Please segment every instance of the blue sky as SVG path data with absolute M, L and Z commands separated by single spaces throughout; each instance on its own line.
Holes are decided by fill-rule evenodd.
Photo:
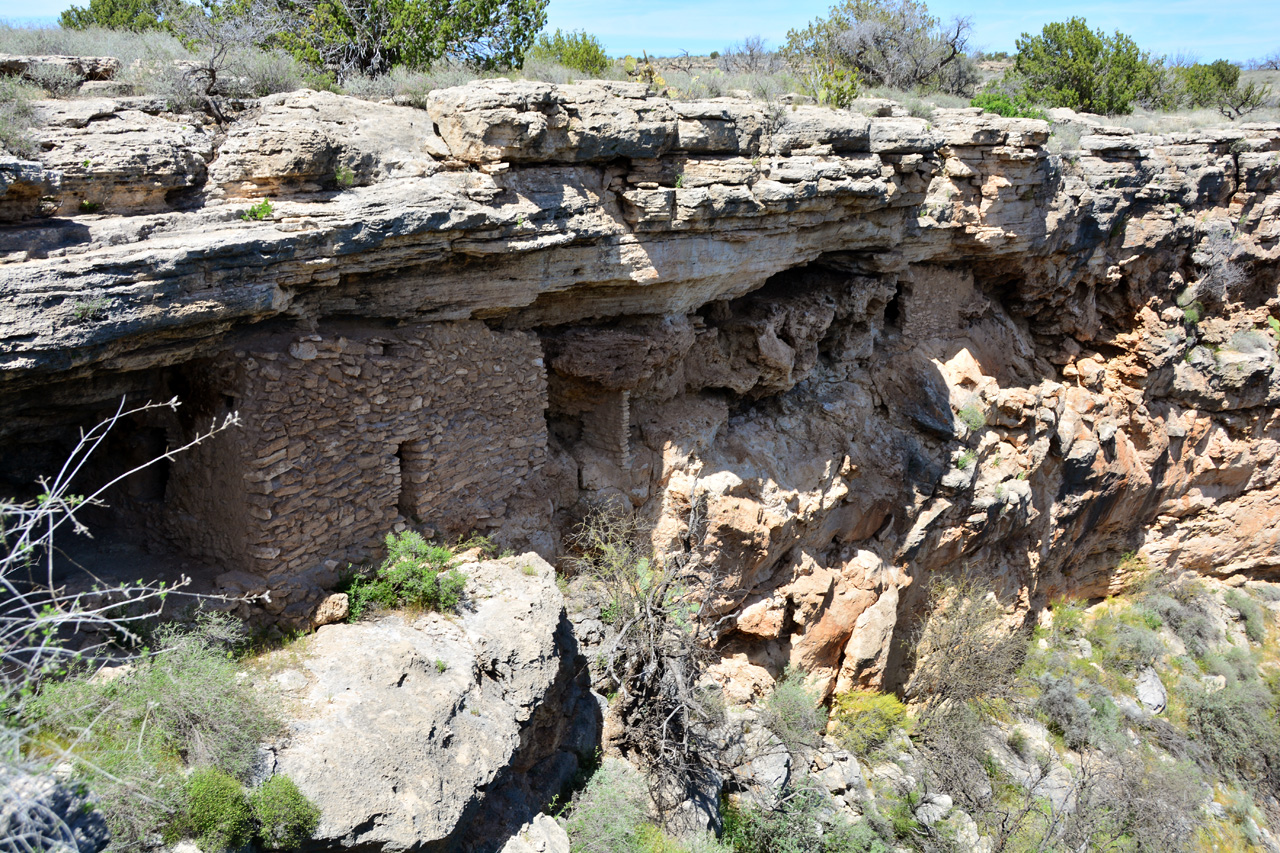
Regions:
M 1134 37 L 1142 48 L 1161 54 L 1192 53 L 1207 61 L 1219 58 L 1242 60 L 1280 50 L 1280 2 L 1274 0 L 1109 0 L 1105 2 L 1071 2 L 1067 0 L 928 0 L 929 9 L 938 17 L 971 16 L 974 24 L 973 45 L 990 50 L 1013 50 L 1015 38 L 1024 31 L 1036 32 L 1046 23 L 1083 15 L 1093 27 L 1126 32 Z M 683 0 L 551 0 L 548 10 L 550 28 L 583 29 L 598 36 L 612 55 L 637 54 L 643 49 L 660 56 L 684 51 L 706 53 L 748 36 L 761 35 L 775 45 L 785 40 L 785 32 L 827 12 L 832 0 Z M 0 0 L 0 18 L 12 20 L 45 18 L 51 20 L 72 0 Z

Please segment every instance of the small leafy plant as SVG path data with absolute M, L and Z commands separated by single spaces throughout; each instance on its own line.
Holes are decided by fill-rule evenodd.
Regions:
M 447 547 L 431 544 L 415 531 L 410 530 L 399 534 L 389 533 L 386 538 L 387 556 L 372 578 L 354 574 L 342 585 L 349 596 L 349 620 L 356 621 L 373 609 L 406 606 L 445 612 L 456 611 L 466 584 L 466 575 L 452 567 L 453 553 Z
M 270 218 L 273 213 L 273 208 L 268 197 L 242 212 L 240 218 L 246 221 L 262 221 Z
M 825 714 L 819 710 L 815 697 L 806 686 L 805 674 L 801 671 L 788 666 L 765 703 L 763 723 L 792 754 L 801 754 L 805 748 L 812 748 L 820 742 L 820 733 L 826 725 Z
M 334 176 L 335 184 L 341 189 L 346 189 L 352 187 L 355 181 L 355 174 L 353 170 L 346 165 L 340 164 L 336 167 Z
M 300 792 L 295 783 L 287 776 L 273 775 L 250 794 L 249 801 L 253 816 L 258 825 L 258 834 L 265 848 L 272 850 L 294 849 L 312 837 L 319 823 L 320 810 Z
M 972 431 L 980 429 L 986 425 L 986 414 L 976 403 L 971 403 L 961 408 L 958 414 L 961 421 Z
M 977 453 L 972 450 L 966 450 L 955 460 L 955 467 L 960 470 L 967 470 L 973 465 L 977 458 Z
M 81 213 L 90 214 L 94 213 L 101 209 L 101 204 L 86 199 L 81 201 L 79 205 L 79 210 Z
M 223 771 L 213 767 L 204 767 L 193 772 L 186 784 L 186 807 L 180 821 L 180 834 L 196 838 L 202 850 L 215 851 L 243 847 L 253 836 L 253 821 L 249 802 L 238 781 Z
M 77 300 L 73 305 L 73 316 L 78 321 L 86 321 L 103 319 L 114 304 L 114 300 L 106 297 L 99 296 L 86 300 Z
M 906 717 L 906 706 L 895 695 L 857 691 L 852 691 L 836 697 L 833 710 L 833 717 L 836 723 L 836 736 L 844 747 L 855 754 L 865 757 L 873 750 L 886 742 L 894 729 L 902 725 Z

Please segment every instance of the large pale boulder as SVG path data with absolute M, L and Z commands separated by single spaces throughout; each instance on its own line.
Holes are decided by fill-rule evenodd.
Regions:
M 419 109 L 370 102 L 331 93 L 305 90 L 263 98 L 255 116 L 230 126 L 216 161 L 210 167 L 209 181 L 228 196 L 276 196 L 291 192 L 342 189 L 389 178 L 426 177 L 439 169 L 438 160 L 448 157 L 448 149 L 433 129 L 431 120 Z
M 539 82 L 497 79 L 431 92 L 426 109 L 455 158 L 470 163 L 530 161 L 584 162 L 608 160 L 618 157 L 655 158 L 669 151 L 677 141 L 677 115 L 668 100 L 651 95 L 643 84 L 602 81 L 574 85 L 554 86 Z
M 1138 699 L 1147 710 L 1155 714 L 1163 713 L 1167 705 L 1167 691 L 1157 673 L 1153 668 L 1148 666 L 1139 673 L 1135 686 Z
M 155 114 L 158 106 L 143 99 L 80 99 L 39 101 L 35 103 L 36 136 L 42 150 L 37 157 L 43 165 L 62 174 L 61 192 L 57 197 L 57 213 L 64 215 L 93 212 L 128 214 L 166 209 L 182 192 L 202 185 L 214 153 L 214 130 L 196 125 L 187 117 Z
M 554 819 L 547 815 L 541 813 L 521 828 L 503 847 L 501 853 L 570 853 L 570 843 L 566 832 Z
M 40 163 L 18 159 L 0 154 L 0 222 L 9 222 L 28 218 L 38 214 L 42 197 L 55 194 L 62 183 L 60 175 L 45 169 Z
M 297 690 L 289 721 L 290 738 L 278 753 L 278 771 L 287 775 L 323 810 L 317 839 L 323 845 L 387 851 L 418 849 L 435 844 L 449 846 L 515 831 L 545 806 L 577 769 L 577 756 L 565 744 L 589 754 L 596 744 L 598 708 L 587 693 L 574 691 L 576 645 L 564 619 L 564 604 L 550 566 L 534 554 L 462 566 L 468 577 L 466 600 L 459 615 L 397 613 L 362 623 L 323 626 L 306 645 L 300 667 L 309 682 Z
M 25 55 L 0 54 L 0 74 L 26 77 L 30 79 L 39 79 L 41 71 L 48 69 L 65 69 L 83 79 L 93 81 L 105 81 L 113 79 L 121 66 L 119 58 L 108 56 Z

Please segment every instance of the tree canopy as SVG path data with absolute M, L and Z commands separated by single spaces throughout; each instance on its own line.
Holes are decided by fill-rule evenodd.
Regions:
M 165 0 L 90 0 L 87 7 L 73 6 L 61 13 L 60 24 L 64 29 L 86 29 L 94 26 L 138 32 L 165 28 L 164 21 Z
M 547 0 L 221 0 L 205 0 L 198 4 L 184 0 L 89 0 L 88 7 L 72 7 L 61 14 L 63 27 L 81 29 L 93 26 L 127 30 L 172 29 L 175 22 L 201 18 L 230 26 L 240 19 L 252 18 L 258 22 L 270 17 L 275 26 L 254 28 L 270 32 L 269 46 L 281 47 L 302 60 L 344 77 L 358 73 L 379 75 L 398 65 L 422 70 L 445 58 L 481 68 L 519 67 L 526 52 L 545 23 Z
M 523 56 L 546 21 L 547 0 L 287 0 L 287 7 L 297 21 L 297 28 L 281 36 L 280 43 L 296 56 L 347 76 L 352 73 L 378 74 L 399 66 L 424 69 L 445 58 L 484 68 L 520 66 Z
M 866 82 L 906 90 L 921 88 L 957 92 L 970 90 L 977 79 L 965 50 L 970 27 L 969 19 L 957 18 L 945 25 L 929 13 L 926 4 L 917 0 L 845 0 L 831 9 L 828 17 L 816 19 L 806 29 L 789 31 L 787 43 L 781 52 L 794 66 L 815 65 L 841 68 Z
M 1149 53 L 1140 50 L 1132 38 L 1118 31 L 1108 37 L 1102 30 L 1092 31 L 1083 18 L 1073 17 L 1069 21 L 1046 24 L 1040 35 L 1023 34 L 1016 42 L 1018 50 L 1012 70 L 1032 100 L 1052 106 L 1108 115 L 1132 113 L 1135 100 L 1154 93 L 1161 87 L 1163 79 L 1163 58 L 1153 59 Z

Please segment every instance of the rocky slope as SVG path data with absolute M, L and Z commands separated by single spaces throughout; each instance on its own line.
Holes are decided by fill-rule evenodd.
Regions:
M 1078 121 L 1079 145 L 1051 155 L 1048 123 L 940 109 L 930 121 L 745 101 L 671 102 L 632 84 L 549 85 L 488 81 L 433 93 L 426 111 L 306 91 L 263 99 L 222 127 L 139 98 L 41 103 L 40 162 L 0 161 L 0 387 L 5 468 L 14 490 L 54 463 L 72 433 L 121 396 L 183 396 L 185 417 L 133 423 L 103 468 L 156 452 L 223 410 L 239 409 L 247 426 L 170 465 L 164 476 L 114 499 L 118 520 L 151 546 L 198 557 L 226 590 L 271 589 L 267 618 L 306 623 L 345 562 L 367 558 L 386 529 L 417 524 L 451 537 L 475 528 L 553 559 L 585 505 L 615 500 L 648 518 L 657 550 L 685 552 L 730 581 L 712 609 L 724 617 L 717 673 L 736 696 L 758 695 L 789 662 L 817 675 L 829 690 L 896 685 L 927 577 L 969 569 L 992 578 L 1011 613 L 1029 613 L 1057 596 L 1100 596 L 1125 584 L 1120 556 L 1137 551 L 1155 566 L 1266 579 L 1276 573 L 1280 375 L 1277 359 L 1280 127 L 1248 124 L 1160 137 Z M 271 214 L 255 220 L 249 208 L 269 196 Z

